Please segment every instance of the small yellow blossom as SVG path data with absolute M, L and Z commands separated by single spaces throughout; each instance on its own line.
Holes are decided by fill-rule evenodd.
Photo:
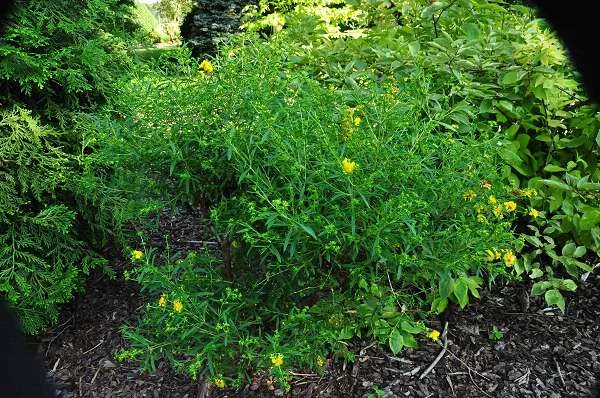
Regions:
M 492 188 L 492 184 L 488 181 L 482 181 L 481 183 L 481 187 L 484 189 L 489 190 Z
M 342 166 L 344 173 L 348 174 L 352 173 L 355 169 L 356 168 L 356 164 L 354 161 L 350 161 L 348 158 L 344 158 L 342 162 Z
M 477 205 L 476 204 L 475 209 L 478 214 L 482 213 L 485 209 L 485 207 L 481 205 Z
M 517 206 L 517 204 L 513 201 L 508 201 L 503 203 L 504 207 L 508 212 L 513 212 L 516 210 Z
M 353 121 L 355 126 L 359 126 L 361 122 L 361 118 L 357 116 L 356 116 Z
M 181 301 L 179 300 L 175 300 L 173 303 L 173 309 L 174 311 L 179 313 L 180 312 L 183 310 L 183 305 Z
M 463 196 L 464 199 L 470 201 L 474 200 L 475 199 L 477 195 L 474 191 L 470 190 L 466 192 L 465 192 Z
M 205 59 L 201 62 L 200 67 L 203 71 L 209 74 L 212 74 L 214 71 L 214 67 L 211 62 Z
M 284 357 L 282 354 L 278 353 L 279 354 L 272 354 L 271 357 L 271 361 L 274 366 L 279 367 L 283 365 L 284 361 Z
M 224 388 L 225 386 L 225 381 L 221 378 L 215 378 L 213 381 L 214 385 L 219 388 Z
M 323 366 L 325 362 L 323 358 L 321 356 L 317 356 L 316 361 L 317 365 L 320 367 L 322 367 Z
M 167 299 L 165 294 L 162 294 L 158 301 L 158 305 L 161 307 L 165 307 L 167 303 Z
M 142 251 L 138 250 L 134 250 L 132 253 L 132 256 L 134 260 L 140 260 L 142 259 L 144 255 Z
M 502 215 L 503 209 L 502 205 L 497 205 L 493 210 L 493 214 L 497 217 L 501 217 Z
M 489 262 L 492 262 L 499 259 L 501 255 L 495 248 L 493 248 L 485 251 L 484 259 Z
M 488 203 L 492 205 L 495 205 L 497 202 L 497 200 L 495 196 L 494 195 L 490 195 L 488 198 Z
M 534 219 L 538 217 L 539 215 L 539 211 L 533 208 L 531 208 L 528 214 L 534 218 Z
M 477 221 L 481 223 L 487 223 L 487 219 L 484 215 L 480 214 L 478 214 L 477 217 Z
M 427 333 L 427 337 L 434 341 L 438 341 L 440 336 L 440 332 L 439 331 L 434 329 L 429 329 L 431 330 Z
M 504 255 L 503 258 L 504 262 L 506 265 L 507 266 L 511 266 L 515 264 L 516 262 L 516 257 L 511 250 L 507 250 Z

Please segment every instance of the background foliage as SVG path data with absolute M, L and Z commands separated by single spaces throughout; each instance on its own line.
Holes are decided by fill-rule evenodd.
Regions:
M 484 283 L 500 277 L 533 280 L 532 294 L 544 294 L 547 302 L 565 309 L 563 291 L 575 291 L 577 278 L 591 269 L 581 257 L 597 252 L 595 237 L 597 112 L 589 105 L 558 41 L 530 8 L 495 1 L 465 1 L 444 2 L 329 1 L 262 2 L 247 11 L 245 29 L 272 36 L 265 42 L 246 35 L 222 51 L 213 70 L 167 80 L 187 87 L 182 91 L 196 99 L 193 119 L 203 127 L 187 132 L 182 128 L 187 110 L 178 106 L 177 135 L 169 135 L 170 151 L 163 150 L 161 179 L 185 186 L 194 198 L 208 180 L 213 222 L 226 248 L 223 266 L 206 254 L 195 255 L 179 263 L 157 268 L 149 255 L 130 276 L 156 297 L 139 327 L 124 329 L 133 346 L 121 358 L 142 358 L 150 368 L 158 357 L 168 357 L 176 367 L 194 375 L 207 367 L 217 386 L 224 380 L 235 385 L 246 371 L 262 368 L 286 386 L 288 367 L 300 364 L 318 369 L 328 351 L 349 359 L 344 341 L 356 335 L 367 336 L 388 344 L 394 352 L 417 344 L 417 336 L 427 333 L 426 316 L 443 311 L 450 300 L 464 307 Z M 199 167 L 194 152 L 201 141 L 207 156 Z M 162 125 L 147 116 L 139 125 Z M 144 134 L 157 137 L 164 131 L 154 128 Z M 185 164 L 185 173 L 173 172 Z
M 150 299 L 141 323 L 123 329 L 132 346 L 118 357 L 141 360 L 151 370 L 160 357 L 195 377 L 207 370 L 216 386 L 238 385 L 253 372 L 267 372 L 287 388 L 291 369 L 301 365 L 320 371 L 327 356 L 353 359 L 346 342 L 357 335 L 388 345 L 393 352 L 417 345 L 422 336 L 437 336 L 427 326 L 427 319 L 453 302 L 462 308 L 497 278 L 522 280 L 532 286 L 531 293 L 565 310 L 564 292 L 573 291 L 598 254 L 600 213 L 597 154 L 599 123 L 597 110 L 588 102 L 559 42 L 532 10 L 522 5 L 489 0 L 421 1 L 339 0 L 260 1 L 248 10 L 243 24 L 247 32 L 234 39 L 215 60 L 194 60 L 185 49 L 140 52 L 133 59 L 126 50 L 136 23 L 131 2 L 86 0 L 74 6 L 67 2 L 22 2 L 0 42 L 0 78 L 4 91 L 0 143 L 0 288 L 21 311 L 24 325 L 32 332 L 56 318 L 58 305 L 69 299 L 91 267 L 102 263 L 89 249 L 113 241 L 126 251 L 132 234 L 147 232 L 155 212 L 165 206 L 200 206 L 208 209 L 221 252 L 191 253 L 183 260 L 155 256 L 150 246 L 134 254 L 135 266 L 126 276 L 137 281 Z
M 57 320 L 59 305 L 68 301 L 83 284 L 85 276 L 91 268 L 105 263 L 91 249 L 90 226 L 83 222 L 77 206 L 76 195 L 81 172 L 75 156 L 81 148 L 81 138 L 72 127 L 78 114 L 95 110 L 98 105 L 107 103 L 113 95 L 117 78 L 132 64 L 126 50 L 128 37 L 138 26 L 130 16 L 132 2 L 120 0 L 104 1 L 35 1 L 18 1 L 0 39 L 0 155 L 0 290 L 18 311 L 24 330 L 32 333 Z

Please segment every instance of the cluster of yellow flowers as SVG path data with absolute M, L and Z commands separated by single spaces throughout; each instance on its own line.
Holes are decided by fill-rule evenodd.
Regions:
M 133 250 L 132 253 L 132 257 L 133 261 L 137 261 L 142 259 L 144 255 L 142 251 L 138 250 Z
M 349 174 L 353 173 L 357 165 L 356 166 L 356 162 L 349 160 L 351 159 L 346 158 L 342 160 L 342 167 L 345 174 Z
M 464 199 L 468 201 L 473 201 L 477 196 L 477 194 L 472 190 L 468 190 L 470 191 L 465 192 L 463 196 Z
M 173 302 L 173 311 L 177 312 L 178 313 L 182 312 L 184 306 L 180 299 L 175 299 Z M 160 297 L 158 301 L 158 306 L 164 308 L 167 306 L 167 294 L 163 293 Z
M 225 387 L 225 383 L 224 379 L 220 377 L 217 377 L 213 379 L 213 383 L 216 387 L 220 388 L 224 388 Z
M 434 341 L 438 341 L 440 336 L 440 332 L 437 330 L 433 329 L 429 329 L 428 334 L 427 332 L 427 337 Z
M 347 140 L 351 138 L 354 132 L 356 127 L 360 125 L 362 121 L 361 117 L 354 115 L 355 108 L 348 108 L 341 123 L 342 135 L 342 139 Z
M 316 361 L 317 365 L 320 367 L 322 367 L 325 363 L 324 359 L 320 356 L 317 356 Z
M 278 367 L 282 366 L 284 362 L 284 356 L 280 353 L 276 353 L 278 354 L 271 354 L 270 358 L 273 365 L 273 366 Z
M 504 249 L 500 252 L 495 248 L 485 250 L 484 259 L 489 262 L 493 262 L 502 258 L 506 266 L 513 266 L 516 262 L 517 259 L 512 250 Z
M 200 66 L 199 66 L 201 70 L 208 74 L 212 74 L 214 71 L 214 67 L 211 62 L 205 59 L 200 63 Z

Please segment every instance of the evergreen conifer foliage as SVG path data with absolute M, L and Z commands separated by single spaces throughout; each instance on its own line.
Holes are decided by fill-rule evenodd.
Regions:
M 50 128 L 41 124 L 27 111 L 20 108 L 0 112 L 0 294 L 5 295 L 20 315 L 22 326 L 30 334 L 57 320 L 59 305 L 69 300 L 81 284 L 82 278 L 93 267 L 103 263 L 72 233 L 76 215 L 68 206 L 63 194 L 68 191 L 68 180 L 72 178 L 71 159 L 57 144 L 60 140 L 60 135 Z

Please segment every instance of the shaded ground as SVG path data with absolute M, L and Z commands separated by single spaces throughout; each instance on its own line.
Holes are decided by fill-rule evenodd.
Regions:
M 490 291 L 483 292 L 481 299 L 463 311 L 455 311 L 449 318 L 447 351 L 431 373 L 419 380 L 420 375 L 434 360 L 442 348 L 433 342 L 423 341 L 420 349 L 403 351 L 396 356 L 367 342 L 355 341 L 353 347 L 357 360 L 354 364 L 332 363 L 323 376 L 300 372 L 294 381 L 290 396 L 302 397 L 377 397 L 585 397 L 589 392 L 591 380 L 600 374 L 600 277 L 592 274 L 569 299 L 566 315 L 545 307 L 542 298 L 527 299 L 524 288 L 512 283 L 497 285 Z M 160 363 L 155 374 L 141 374 L 139 368 L 130 364 L 118 364 L 112 356 L 125 345 L 119 330 L 124 323 L 134 323 L 143 310 L 145 302 L 134 283 L 124 281 L 120 275 L 130 264 L 117 258 L 113 263 L 119 275 L 113 282 L 99 272 L 91 278 L 85 293 L 63 312 L 61 324 L 38 339 L 38 350 L 57 386 L 59 397 L 201 397 L 264 397 L 283 396 L 283 392 L 275 389 L 264 380 L 245 387 L 242 391 L 212 390 L 183 376 L 174 374 L 164 363 Z M 163 247 L 168 241 L 172 255 L 205 245 L 209 235 L 200 215 L 187 212 L 180 215 L 163 214 L 160 221 L 160 232 L 151 238 L 150 246 Z M 493 325 L 503 331 L 504 337 L 497 343 L 487 336 Z M 439 321 L 429 326 L 443 330 Z

